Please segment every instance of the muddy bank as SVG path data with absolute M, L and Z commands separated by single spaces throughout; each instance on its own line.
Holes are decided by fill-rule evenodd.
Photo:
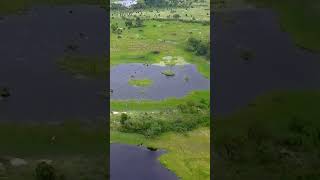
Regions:
M 231 10 L 224 12 L 219 12 L 215 13 L 215 21 L 213 33 L 214 39 L 213 52 L 213 87 L 215 103 L 215 114 L 222 115 L 236 111 L 245 106 L 259 95 L 272 91 L 292 89 L 300 90 L 301 89 L 320 89 L 320 56 L 299 48 L 295 45 L 288 33 L 282 31 L 276 14 L 270 10 L 266 9 L 247 9 L 245 10 Z
M 178 178 L 170 171 L 161 165 L 157 158 L 165 152 L 163 151 L 152 151 L 146 148 L 136 146 L 121 144 L 111 144 L 110 149 L 110 179 L 115 180 L 123 180 L 127 179 L 134 180 L 148 179 L 159 180 L 177 180 Z
M 101 97 L 101 92 L 105 91 L 106 85 L 105 81 L 100 81 L 88 79 L 78 79 L 67 73 L 61 71 L 55 61 L 67 54 L 91 56 L 101 56 L 106 54 L 106 41 L 107 43 L 106 25 L 107 13 L 103 9 L 96 6 L 83 6 L 54 7 L 48 6 L 39 6 L 33 8 L 21 15 L 15 15 L 5 16 L 0 22 L 0 87 L 9 87 L 11 96 L 5 99 L 0 101 L 0 121 L 10 120 L 21 121 L 58 121 L 68 119 L 94 119 L 105 115 L 106 100 Z

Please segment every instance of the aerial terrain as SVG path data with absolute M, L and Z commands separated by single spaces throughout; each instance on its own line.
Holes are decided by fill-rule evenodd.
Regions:
M 79 180 L 84 179 L 104 179 L 108 177 L 107 170 L 107 157 L 109 149 L 107 145 L 107 100 L 106 96 L 107 58 L 106 44 L 107 40 L 107 14 L 104 1 L 82 1 L 62 0 L 58 1 L 40 0 L 13 0 L 13 1 L 0 1 L 0 143 L 0 179 L 20 180 L 69 179 Z
M 110 139 L 111 145 L 110 160 L 110 176 L 112 180 L 123 179 L 180 179 L 210 179 L 210 3 L 206 0 L 164 1 L 146 1 L 111 1 L 110 34 L 110 121 Z
M 320 32 L 318 20 L 320 16 L 319 11 L 320 3 L 315 0 L 293 0 L 289 1 L 261 0 L 236 1 L 231 0 L 218 0 L 213 2 L 213 13 L 214 19 L 213 40 L 213 85 L 212 94 L 215 100 L 214 118 L 212 124 L 214 130 L 212 138 L 213 147 L 214 177 L 218 179 L 232 180 L 243 179 L 319 179 L 320 158 L 319 160 L 320 125 L 319 121 L 320 79 L 319 69 L 320 65 L 319 42 Z

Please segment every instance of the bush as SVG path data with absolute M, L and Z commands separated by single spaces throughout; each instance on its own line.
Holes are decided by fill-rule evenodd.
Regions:
M 129 118 L 129 116 L 125 113 L 121 113 L 121 116 L 120 121 L 121 125 L 124 125 Z
M 210 47 L 209 43 L 203 42 L 202 41 L 192 37 L 188 39 L 187 44 L 187 48 L 186 48 L 187 50 L 195 53 L 196 55 L 201 56 L 206 56 L 208 59 L 210 55 Z
M 142 27 L 143 25 L 143 21 L 140 17 L 136 17 L 136 25 L 135 23 L 136 27 Z
M 173 17 L 175 19 L 179 19 L 180 17 L 180 15 L 178 14 L 174 14 Z
M 36 180 L 55 180 L 57 179 L 56 170 L 50 165 L 45 162 L 42 162 L 38 164 L 35 170 L 35 176 Z
M 157 136 L 163 133 L 171 131 L 183 133 L 194 129 L 200 126 L 210 126 L 210 114 L 208 105 L 191 101 L 184 104 L 179 105 L 176 110 L 170 111 L 165 110 L 158 113 L 140 113 L 129 118 L 124 115 L 121 115 L 121 122 L 120 131 L 132 133 L 136 133 L 141 134 L 147 137 L 152 137 Z

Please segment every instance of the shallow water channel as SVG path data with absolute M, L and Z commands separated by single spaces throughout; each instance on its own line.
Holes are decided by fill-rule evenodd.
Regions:
M 137 146 L 121 144 L 111 144 L 111 157 L 110 161 L 111 165 L 110 172 L 110 179 L 115 180 L 144 180 L 142 179 L 149 180 L 177 180 L 178 178 L 170 171 L 161 165 L 158 160 L 159 156 L 166 152 L 162 151 L 151 151 L 146 148 Z
M 112 90 L 111 99 L 151 99 L 158 100 L 171 97 L 182 97 L 186 95 L 190 92 L 196 90 L 202 90 L 209 89 L 210 85 L 210 81 L 201 75 L 197 70 L 195 66 L 190 64 L 184 65 L 179 65 L 171 67 L 167 67 L 156 65 L 147 65 L 136 63 L 132 63 L 128 64 L 122 64 L 116 66 L 111 69 L 111 80 L 110 85 Z M 128 82 L 131 79 L 148 79 L 154 81 L 151 85 L 147 87 L 140 87 L 129 85 Z M 167 76 L 161 73 L 162 71 L 170 69 L 176 74 L 173 76 Z

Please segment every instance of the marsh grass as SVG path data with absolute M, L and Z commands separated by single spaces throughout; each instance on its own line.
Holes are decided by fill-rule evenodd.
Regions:
M 175 76 L 175 72 L 169 69 L 167 70 L 161 71 L 162 74 L 169 77 L 171 76 Z
M 74 56 L 65 56 L 57 61 L 57 66 L 58 64 L 59 68 L 74 75 L 82 75 L 90 78 L 101 79 L 108 79 L 109 67 L 106 57 L 94 57 Z
M 133 100 L 135 99 L 129 100 L 112 100 L 110 104 L 111 109 L 109 110 L 114 111 L 157 111 L 166 109 L 175 108 L 180 104 L 186 103 L 188 101 L 200 102 L 201 101 L 209 101 L 210 93 L 209 91 L 194 91 L 189 93 L 189 94 L 182 98 L 176 98 L 172 97 L 157 101 L 149 100 Z
M 128 84 L 132 86 L 143 87 L 148 87 L 152 85 L 153 83 L 154 82 L 150 79 L 129 79 Z

